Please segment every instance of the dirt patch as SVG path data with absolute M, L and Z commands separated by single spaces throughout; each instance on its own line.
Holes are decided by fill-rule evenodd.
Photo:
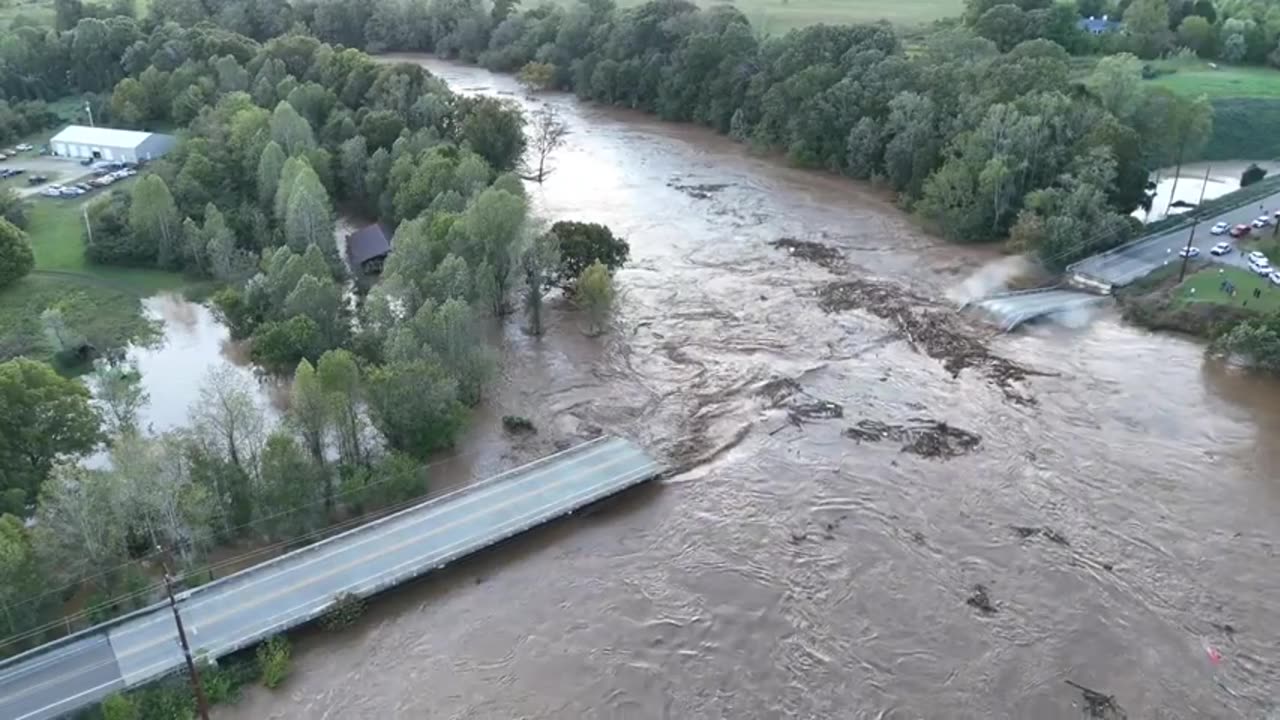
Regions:
M 818 293 L 820 307 L 828 313 L 856 309 L 865 311 L 890 322 L 902 333 L 915 349 L 943 363 L 944 368 L 954 377 L 966 369 L 977 368 L 1001 390 L 1008 400 L 1021 405 L 1035 405 L 1035 399 L 1018 386 L 1028 377 L 1048 375 L 992 353 L 980 336 L 979 330 L 965 323 L 955 311 L 913 294 L 894 284 L 869 280 L 856 279 L 833 282 L 821 288 Z
M 774 248 L 786 250 L 790 256 L 817 264 L 828 269 L 840 269 L 844 267 L 844 256 L 839 250 L 824 244 L 817 242 L 786 237 L 768 243 Z
M 911 418 L 908 425 L 896 425 L 868 419 L 861 420 L 854 426 L 846 429 L 843 434 L 847 437 L 861 442 L 889 440 L 903 443 L 901 451 L 929 458 L 946 459 L 973 452 L 981 442 L 981 437 L 975 433 L 952 426 L 945 422 L 922 418 Z
M 710 199 L 714 193 L 717 193 L 729 187 L 729 184 L 721 183 L 693 184 L 681 184 L 669 181 L 667 186 L 682 192 L 696 199 Z

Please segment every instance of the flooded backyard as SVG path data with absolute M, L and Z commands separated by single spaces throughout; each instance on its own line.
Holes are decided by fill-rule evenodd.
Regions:
M 573 131 L 546 184 L 528 187 L 541 218 L 604 222 L 631 243 L 632 261 L 618 276 L 623 299 L 609 334 L 588 339 L 572 311 L 553 305 L 545 338 L 531 338 L 512 320 L 502 332 L 502 371 L 456 455 L 432 468 L 437 488 L 492 473 L 601 431 L 633 438 L 676 470 L 672 477 L 619 498 L 597 512 L 532 533 L 382 598 L 352 630 L 305 635 L 295 646 L 295 674 L 279 691 L 250 690 L 240 704 L 215 711 L 224 720 L 279 718 L 1080 718 L 1229 718 L 1273 718 L 1280 681 L 1277 598 L 1280 594 L 1280 385 L 1205 359 L 1201 344 L 1137 329 L 1107 315 L 1077 329 L 1044 324 L 1004 337 L 955 315 L 946 297 L 998 281 L 1007 263 L 992 251 L 948 245 L 925 234 L 885 196 L 839 178 L 787 168 L 712 133 L 554 95 L 528 100 L 511 78 L 434 60 L 420 60 L 458 91 L 555 104 Z M 153 300 L 170 329 L 168 350 L 141 363 L 153 400 L 143 422 L 181 424 L 203 364 L 240 361 L 202 308 Z M 529 416 L 539 433 L 519 442 L 502 435 L 503 414 Z M 1107 709 L 1081 687 L 1112 697 Z

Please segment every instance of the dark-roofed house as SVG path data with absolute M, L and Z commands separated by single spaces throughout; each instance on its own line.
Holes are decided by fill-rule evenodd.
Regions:
M 346 242 L 347 254 L 351 267 L 359 270 L 368 275 L 376 275 L 381 273 L 384 261 L 391 250 L 390 238 L 392 234 L 382 223 L 376 223 L 367 226 L 347 236 Z

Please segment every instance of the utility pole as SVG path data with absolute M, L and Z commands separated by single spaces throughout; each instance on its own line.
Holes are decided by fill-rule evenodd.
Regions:
M 208 704 L 206 698 L 197 668 L 192 657 L 182 621 L 172 589 L 171 578 L 163 558 L 160 561 L 164 577 L 164 583 L 169 602 L 174 618 L 179 638 L 191 680 L 192 688 L 196 698 L 198 711 L 202 720 L 209 720 Z
M 85 104 L 85 109 L 87 113 L 88 117 L 89 124 L 91 127 L 95 127 L 91 106 L 90 102 L 86 101 Z
M 1179 283 L 1181 283 L 1185 277 L 1188 262 L 1193 239 L 1200 219 L 1199 212 L 1202 205 L 1207 186 L 1207 182 L 1211 171 L 1211 166 L 1207 166 L 1205 175 L 1199 200 L 1194 213 L 1193 224 L 1191 228 L 1186 246 L 1182 254 L 1182 260 L 1179 278 Z
M 88 205 L 86 202 L 82 209 L 82 213 L 86 229 L 88 245 L 92 246 L 93 242 L 91 224 L 87 213 Z

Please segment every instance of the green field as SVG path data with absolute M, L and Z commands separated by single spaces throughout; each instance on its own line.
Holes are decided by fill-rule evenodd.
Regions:
M 1160 61 L 1151 64 L 1158 70 L 1172 70 L 1171 74 L 1162 75 L 1152 80 L 1153 84 L 1164 86 L 1177 93 L 1192 96 L 1207 95 L 1210 99 L 1225 98 L 1280 98 L 1280 71 L 1271 68 L 1219 65 L 1215 70 L 1209 63 L 1200 61 Z
M 1184 305 L 1202 303 L 1237 306 L 1262 312 L 1280 311 L 1280 287 L 1271 283 L 1267 279 L 1241 268 L 1221 268 L 1212 266 L 1189 277 L 1175 289 L 1174 296 L 1177 302 Z M 1220 285 L 1224 279 L 1236 286 L 1236 295 L 1232 296 L 1222 291 Z M 1261 298 L 1253 298 L 1254 288 L 1262 289 Z
M 140 299 L 160 291 L 182 288 L 185 280 L 180 275 L 163 271 L 91 265 L 86 260 L 83 233 L 83 200 L 36 198 L 32 203 L 28 226 L 28 233 L 36 260 L 36 270 L 29 276 L 0 292 L 0 360 L 21 354 L 48 360 L 53 360 L 52 350 L 45 336 L 40 317 L 45 310 L 54 307 L 60 308 L 68 327 L 85 336 L 100 350 L 154 338 L 156 327 L 142 316 Z
M 921 26 L 936 20 L 960 15 L 964 7 L 963 0 L 818 0 L 737 0 L 729 3 L 742 12 L 757 30 L 770 34 L 781 34 L 796 28 L 820 23 L 841 24 L 872 22 L 884 19 L 903 27 Z M 703 7 L 721 4 L 720 0 L 694 0 Z M 645 0 L 620 0 L 619 6 L 640 5 Z M 558 0 L 563 4 L 573 4 L 577 0 Z

